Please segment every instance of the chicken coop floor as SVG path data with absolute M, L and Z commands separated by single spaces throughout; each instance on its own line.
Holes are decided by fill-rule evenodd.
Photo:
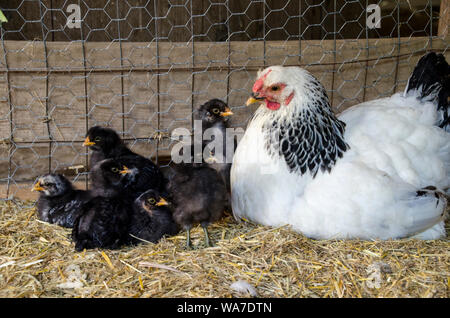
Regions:
M 243 280 L 253 285 L 260 297 L 450 297 L 450 239 L 434 241 L 402 240 L 381 242 L 324 240 L 320 241 L 309 239 L 286 228 L 268 228 L 247 223 L 238 225 L 230 215 L 210 227 L 210 235 L 216 246 L 203 249 L 203 230 L 199 227 L 194 228 L 190 234 L 196 249 L 185 250 L 185 232 L 173 237 L 164 239 L 157 244 L 147 243 L 118 250 L 90 250 L 77 253 L 70 239 L 70 230 L 41 222 L 37 219 L 33 201 L 2 201 L 0 205 L 0 297 L 245 297 L 249 295 L 238 294 L 229 287 L 234 281 Z M 447 222 L 447 233 L 450 233 L 450 224 Z

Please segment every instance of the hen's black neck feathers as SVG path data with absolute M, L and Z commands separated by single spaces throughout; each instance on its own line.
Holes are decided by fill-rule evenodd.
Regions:
M 308 98 L 304 98 L 304 104 L 297 108 L 295 116 L 288 118 L 276 118 L 264 127 L 266 139 L 266 147 L 270 154 L 283 157 L 290 171 L 302 175 L 309 171 L 314 178 L 319 170 L 323 172 L 330 172 L 338 159 L 342 157 L 345 151 L 349 149 L 349 145 L 344 140 L 345 123 L 339 120 L 333 113 L 329 104 L 326 92 L 322 85 L 316 79 L 311 76 L 314 80 L 307 83 L 304 88 L 304 94 L 308 94 Z

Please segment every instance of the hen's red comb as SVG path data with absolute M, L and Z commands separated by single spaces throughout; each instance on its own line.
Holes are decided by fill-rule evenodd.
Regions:
M 253 92 L 256 92 L 262 88 L 264 84 L 264 81 L 268 75 L 272 70 L 270 68 L 265 74 L 255 81 L 255 82 L 252 89 Z

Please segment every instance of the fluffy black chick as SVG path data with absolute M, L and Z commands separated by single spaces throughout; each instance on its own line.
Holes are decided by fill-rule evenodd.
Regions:
M 133 152 L 125 145 L 117 133 L 113 129 L 95 126 L 89 129 L 86 139 L 82 145 L 92 148 L 92 155 L 90 161 L 91 168 L 100 161 L 106 159 L 120 159 L 123 164 L 130 168 L 137 168 L 140 174 L 140 178 L 131 180 L 130 191 L 139 190 L 141 193 L 148 189 L 164 189 L 164 178 L 158 166 L 154 164 L 151 160 Z
M 90 159 L 90 165 L 91 169 L 98 162 L 105 159 L 110 158 L 115 158 L 123 156 L 135 155 L 123 142 L 117 133 L 112 129 L 104 127 L 98 126 L 93 126 L 88 130 L 83 146 L 89 147 L 92 151 Z
M 39 178 L 32 189 L 32 191 L 39 191 L 40 193 L 37 203 L 38 218 L 43 221 L 65 227 L 72 228 L 76 218 L 80 215 L 82 206 L 92 197 L 91 191 L 78 190 L 74 189 L 71 182 L 61 174 L 47 174 Z
M 167 189 L 170 194 L 170 199 L 174 206 L 173 211 L 173 218 L 178 225 L 187 231 L 187 247 L 191 248 L 190 233 L 191 227 L 196 224 L 201 224 L 205 234 L 205 241 L 207 246 L 211 246 L 207 229 L 207 226 L 211 223 L 217 221 L 222 217 L 227 201 L 227 194 L 226 187 L 220 175 L 212 168 L 206 165 L 197 165 L 195 166 L 181 163 L 172 167 L 172 171 L 168 175 L 168 180 Z
M 126 156 L 115 159 L 126 168 L 125 171 L 126 176 L 123 180 L 125 189 L 130 195 L 135 197 L 135 198 L 144 192 L 150 189 L 161 191 L 164 191 L 166 181 L 159 167 L 150 160 L 141 156 Z
M 227 160 L 227 156 L 228 152 L 233 152 L 236 147 L 234 140 L 229 140 L 233 143 L 227 147 L 226 130 L 228 127 L 228 117 L 234 114 L 227 105 L 227 104 L 219 99 L 212 99 L 198 107 L 194 113 L 194 120 L 198 120 L 201 121 L 202 127 L 202 140 L 196 140 L 194 135 L 192 150 L 194 157 L 194 163 L 198 163 L 202 158 L 202 162 L 207 164 L 221 175 L 226 185 L 228 193 L 230 191 L 230 180 L 231 160 Z M 216 138 L 221 138 L 222 147 L 222 151 L 215 151 L 218 149 L 211 148 Z M 201 143 L 201 147 L 197 146 Z
M 107 159 L 103 160 L 103 173 L 92 173 L 91 178 L 93 189 L 94 192 L 102 195 L 112 189 L 111 181 L 115 180 L 118 184 L 113 187 L 120 187 L 122 194 L 132 201 L 147 190 L 152 189 L 160 191 L 164 191 L 164 187 L 165 181 L 164 177 L 157 166 L 147 159 L 142 157 L 127 156 L 114 159 Z M 103 174 L 118 170 L 119 170 L 120 178 L 116 180 L 112 178 L 106 178 Z
M 219 99 L 212 99 L 199 106 L 194 113 L 194 119 L 200 120 L 202 121 L 203 129 L 210 128 L 214 126 L 221 126 L 220 129 L 226 128 L 228 119 L 230 115 L 233 115 L 233 113 L 226 103 Z
M 171 210 L 168 201 L 161 196 L 161 193 L 155 190 L 148 190 L 139 196 L 134 203 L 134 211 L 131 217 L 129 232 L 132 236 L 130 236 L 130 243 L 137 244 L 142 240 L 156 243 L 165 235 L 173 235 L 177 234 L 179 230 L 178 226 L 173 219 Z
M 75 222 L 72 232 L 72 238 L 75 243 L 75 249 L 79 251 L 92 248 L 106 248 L 113 249 L 118 248 L 128 242 L 128 230 L 130 218 L 132 211 L 132 199 L 124 192 L 124 180 L 126 173 L 126 169 L 119 163 L 112 159 L 107 159 L 97 163 L 92 169 L 92 192 L 96 196 L 83 206 L 82 213 Z
M 105 159 L 97 163 L 91 170 L 91 183 L 90 185 L 92 193 L 96 196 L 105 197 L 110 197 L 125 194 L 125 189 L 129 181 L 130 170 L 119 160 L 110 158 L 111 159 Z M 126 199 L 131 202 L 135 199 Z

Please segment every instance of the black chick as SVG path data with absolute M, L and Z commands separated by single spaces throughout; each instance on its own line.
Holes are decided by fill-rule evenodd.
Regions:
M 158 167 L 145 158 L 127 156 L 114 159 L 106 159 L 102 161 L 105 167 L 109 165 L 111 169 L 105 169 L 108 171 L 119 169 L 121 177 L 116 186 L 121 188 L 122 194 L 128 198 L 131 202 L 147 190 L 152 189 L 160 191 L 164 190 L 165 179 Z M 91 178 L 94 192 L 103 195 L 104 191 L 110 191 L 111 185 L 106 178 L 100 173 L 92 173 Z
M 233 114 L 229 107 L 222 101 L 218 99 L 212 99 L 198 107 L 198 108 L 194 113 L 194 120 L 201 120 L 202 124 L 202 136 L 209 139 L 200 141 L 193 139 L 193 145 L 194 163 L 198 163 L 200 158 L 203 158 L 201 162 L 206 163 L 212 168 L 216 170 L 222 177 L 226 185 L 228 193 L 230 191 L 230 180 L 231 160 L 227 160 L 227 155 L 229 152 L 233 153 L 236 147 L 234 140 L 231 140 L 234 144 L 228 145 L 234 149 L 228 149 L 226 142 L 226 130 L 228 127 L 228 118 Z M 219 138 L 222 137 L 222 143 L 223 147 L 221 153 L 214 151 L 214 149 L 210 149 L 211 145 L 207 146 L 216 138 Z M 194 145 L 197 144 L 202 143 L 201 148 Z M 208 132 L 205 136 L 205 132 L 208 128 Z
M 90 185 L 92 193 L 96 196 L 105 197 L 111 197 L 124 194 L 126 185 L 129 183 L 130 170 L 119 160 L 110 158 L 111 159 L 105 159 L 97 163 L 91 170 L 91 183 Z M 127 199 L 130 203 L 135 199 Z
M 130 237 L 130 241 L 135 244 L 139 243 L 140 239 L 151 242 L 156 243 L 165 235 L 174 235 L 178 233 L 179 229 L 172 216 L 172 212 L 167 201 L 163 198 L 159 192 L 155 190 L 148 190 L 139 196 L 134 203 L 134 211 L 131 218 L 130 224 L 129 233 L 135 237 Z
M 126 192 L 131 196 L 135 198 L 147 190 L 152 189 L 164 192 L 166 181 L 160 169 L 150 160 L 141 156 L 126 156 L 115 159 L 116 161 L 125 166 L 125 172 L 126 176 L 123 180 L 123 185 Z
M 126 170 L 121 164 L 112 159 L 108 159 L 99 162 L 92 168 L 92 191 L 96 196 L 83 206 L 82 213 L 75 222 L 72 232 L 72 238 L 75 243 L 75 249 L 79 251 L 96 247 L 114 249 L 126 244 L 128 240 L 128 229 L 130 218 L 132 211 L 132 201 L 126 194 L 123 187 Z
M 191 248 L 190 234 L 190 230 L 193 225 L 200 223 L 203 228 L 205 235 L 205 241 L 207 246 L 211 246 L 207 228 L 209 224 L 218 220 L 222 217 L 227 201 L 227 196 L 226 187 L 220 175 L 213 169 L 205 165 L 196 166 L 184 164 L 179 164 L 172 167 L 173 169 L 168 177 L 168 182 L 167 189 L 171 195 L 171 200 L 174 206 L 173 213 L 173 217 L 176 223 L 187 231 L 187 247 Z
M 227 128 L 227 122 L 229 116 L 233 115 L 233 113 L 226 103 L 219 99 L 212 99 L 207 102 L 203 104 L 198 107 L 194 114 L 194 119 L 200 120 L 202 121 L 203 129 L 210 128 L 214 126 L 220 126 L 220 130 L 221 129 Z M 225 131 L 222 132 L 225 133 Z
M 74 189 L 71 182 L 63 176 L 59 174 L 47 174 L 39 178 L 32 189 L 32 191 L 39 191 L 40 193 L 39 198 L 37 202 L 38 218 L 43 221 L 56 224 L 60 226 L 71 228 L 74 224 L 76 218 L 80 215 L 82 205 L 86 203 L 92 196 L 91 191 L 78 190 Z
M 140 179 L 135 181 L 135 187 L 141 187 L 145 184 L 144 189 L 141 189 L 141 193 L 148 189 L 164 189 L 164 178 L 158 166 L 155 165 L 151 160 L 133 152 L 125 145 L 117 133 L 113 129 L 96 126 L 89 129 L 88 133 L 83 145 L 92 148 L 92 153 L 90 163 L 91 168 L 97 163 L 102 160 L 111 158 L 116 159 L 120 158 L 125 165 L 131 168 L 133 167 L 138 168 L 141 174 Z
M 92 126 L 88 131 L 83 146 L 89 147 L 92 151 L 90 159 L 90 165 L 91 169 L 97 162 L 109 158 L 114 158 L 131 155 L 135 155 L 123 142 L 117 133 L 112 129 L 104 127 L 98 126 Z

